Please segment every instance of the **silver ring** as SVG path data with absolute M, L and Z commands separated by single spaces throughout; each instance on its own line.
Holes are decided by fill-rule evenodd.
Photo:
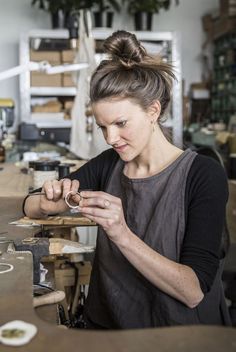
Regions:
M 109 208 L 111 204 L 109 200 L 105 200 L 104 203 L 104 209 L 107 208 L 108 209 Z
M 79 195 L 81 201 L 82 197 L 80 194 L 80 192 L 73 193 L 75 192 L 73 191 L 69 191 L 65 196 L 64 201 L 65 199 L 65 202 L 69 208 L 74 209 L 80 208 L 79 207 L 79 205 L 74 205 L 70 204 L 69 199 L 69 198 L 71 194 L 76 195 L 76 194 Z

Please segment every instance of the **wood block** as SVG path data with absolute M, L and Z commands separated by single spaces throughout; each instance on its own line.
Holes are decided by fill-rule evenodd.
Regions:
M 96 223 L 84 217 L 76 216 L 77 217 L 63 216 L 49 216 L 49 217 L 42 219 L 33 219 L 26 217 L 19 219 L 16 223 L 15 221 L 16 226 L 18 224 L 38 225 L 42 225 L 49 226 L 53 225 L 54 226 L 96 226 Z
M 87 246 L 83 244 L 76 242 L 59 238 L 51 238 L 49 241 L 50 245 L 49 246 L 49 250 L 50 254 L 60 254 L 60 255 L 64 254 L 83 253 L 93 252 L 94 251 L 94 247 L 92 246 Z

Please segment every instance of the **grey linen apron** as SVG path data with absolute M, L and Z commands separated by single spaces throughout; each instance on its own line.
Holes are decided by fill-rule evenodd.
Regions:
M 102 228 L 98 229 L 97 247 L 94 260 L 89 292 L 85 308 L 85 318 L 89 328 L 137 328 L 195 324 L 227 324 L 228 319 L 221 282 L 221 269 L 217 274 L 211 291 L 206 294 L 202 302 L 196 308 L 191 309 L 158 289 L 146 279 L 130 264 L 117 247 L 108 237 Z M 124 162 L 120 160 L 116 164 L 106 188 L 106 192 L 121 198 L 125 216 L 129 228 L 142 240 L 155 251 L 175 262 L 179 262 L 182 244 L 185 232 L 185 188 L 188 174 L 196 153 L 187 149 L 168 167 L 156 175 L 142 179 L 130 179 L 123 174 Z

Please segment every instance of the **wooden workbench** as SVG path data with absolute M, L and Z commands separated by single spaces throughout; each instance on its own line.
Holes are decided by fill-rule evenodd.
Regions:
M 28 192 L 31 181 L 31 175 L 22 173 L 20 167 L 15 166 L 13 163 L 2 163 L 4 164 L 0 164 L 0 196 L 3 197 L 24 197 Z
M 64 329 L 48 323 L 40 319 L 36 314 L 32 304 L 32 257 L 30 253 L 20 253 L 20 255 L 16 252 L 12 254 L 6 253 L 0 255 L 0 262 L 8 263 L 13 265 L 14 269 L 10 272 L 1 275 L 0 280 L 0 326 L 12 320 L 22 320 L 37 326 L 38 332 L 36 336 L 28 344 L 21 347 L 12 347 L 0 345 L 0 351 L 9 352 L 7 351 L 42 352 L 46 350 L 53 352 L 75 351 L 97 352 L 112 352 L 110 351 L 123 352 L 155 351 L 192 352 L 207 351 L 209 352 L 236 351 L 236 332 L 235 328 L 230 328 L 211 326 L 189 326 L 165 328 L 145 329 L 122 331 L 95 331 Z M 5 237 L 12 239 L 19 237 L 24 238 L 30 236 L 35 230 L 32 228 L 25 228 L 9 225 L 8 223 L 22 216 L 21 209 L 22 198 L 18 194 L 15 198 L 11 197 L 0 197 L 0 233 L 6 232 Z

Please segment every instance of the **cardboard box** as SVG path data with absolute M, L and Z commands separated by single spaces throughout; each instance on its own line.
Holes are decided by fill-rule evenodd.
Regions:
M 213 21 L 212 16 L 211 14 L 207 14 L 203 16 L 202 19 L 202 24 L 204 31 L 209 32 L 207 31 L 211 31 L 213 26 Z
M 70 73 L 65 73 L 63 74 L 62 75 L 62 86 L 65 87 L 76 87 L 76 85 L 72 77 L 72 74 Z
M 31 50 L 30 53 L 30 60 L 33 61 L 39 62 L 42 61 L 48 61 L 50 64 L 57 65 L 61 64 L 61 53 L 58 51 L 41 51 Z
M 82 285 L 89 285 L 90 281 L 91 274 L 92 268 L 91 263 L 87 261 L 84 262 L 76 264 L 79 270 L 79 284 Z
M 232 154 L 236 154 L 236 134 L 234 133 L 230 133 L 228 140 L 229 153 Z
M 62 78 L 61 74 L 57 74 L 49 75 L 44 73 L 38 72 L 31 72 L 31 86 L 34 87 L 61 87 L 62 85 Z
M 74 105 L 74 101 L 65 101 L 64 103 L 64 107 L 65 119 L 71 119 L 71 111 Z
M 213 35 L 214 39 L 216 39 L 221 36 L 225 34 L 234 30 L 235 30 L 236 26 L 236 18 L 230 18 L 227 16 L 223 17 L 219 18 L 221 19 L 215 21 L 214 24 Z
M 214 25 L 214 21 L 212 15 L 213 14 L 207 14 L 202 17 L 202 24 L 203 30 L 206 32 L 207 38 L 206 44 L 209 40 L 210 42 L 213 38 Z
M 32 107 L 32 112 L 36 112 L 34 113 L 41 112 L 47 112 L 54 113 L 61 112 L 62 110 L 62 104 L 58 101 L 50 101 L 48 102 L 40 105 L 38 104 Z
M 209 99 L 210 97 L 210 91 L 208 87 L 208 82 L 195 82 L 190 85 L 190 90 L 191 98 L 194 99 Z
M 73 63 L 75 59 L 77 52 L 78 51 L 72 50 L 63 50 L 61 53 L 61 59 L 62 63 Z
M 227 16 L 232 17 L 236 16 L 236 0 L 221 0 L 220 3 L 220 14 L 223 16 Z
M 65 109 L 72 109 L 72 108 L 74 104 L 74 100 L 67 100 L 69 101 L 65 101 L 64 106 Z

